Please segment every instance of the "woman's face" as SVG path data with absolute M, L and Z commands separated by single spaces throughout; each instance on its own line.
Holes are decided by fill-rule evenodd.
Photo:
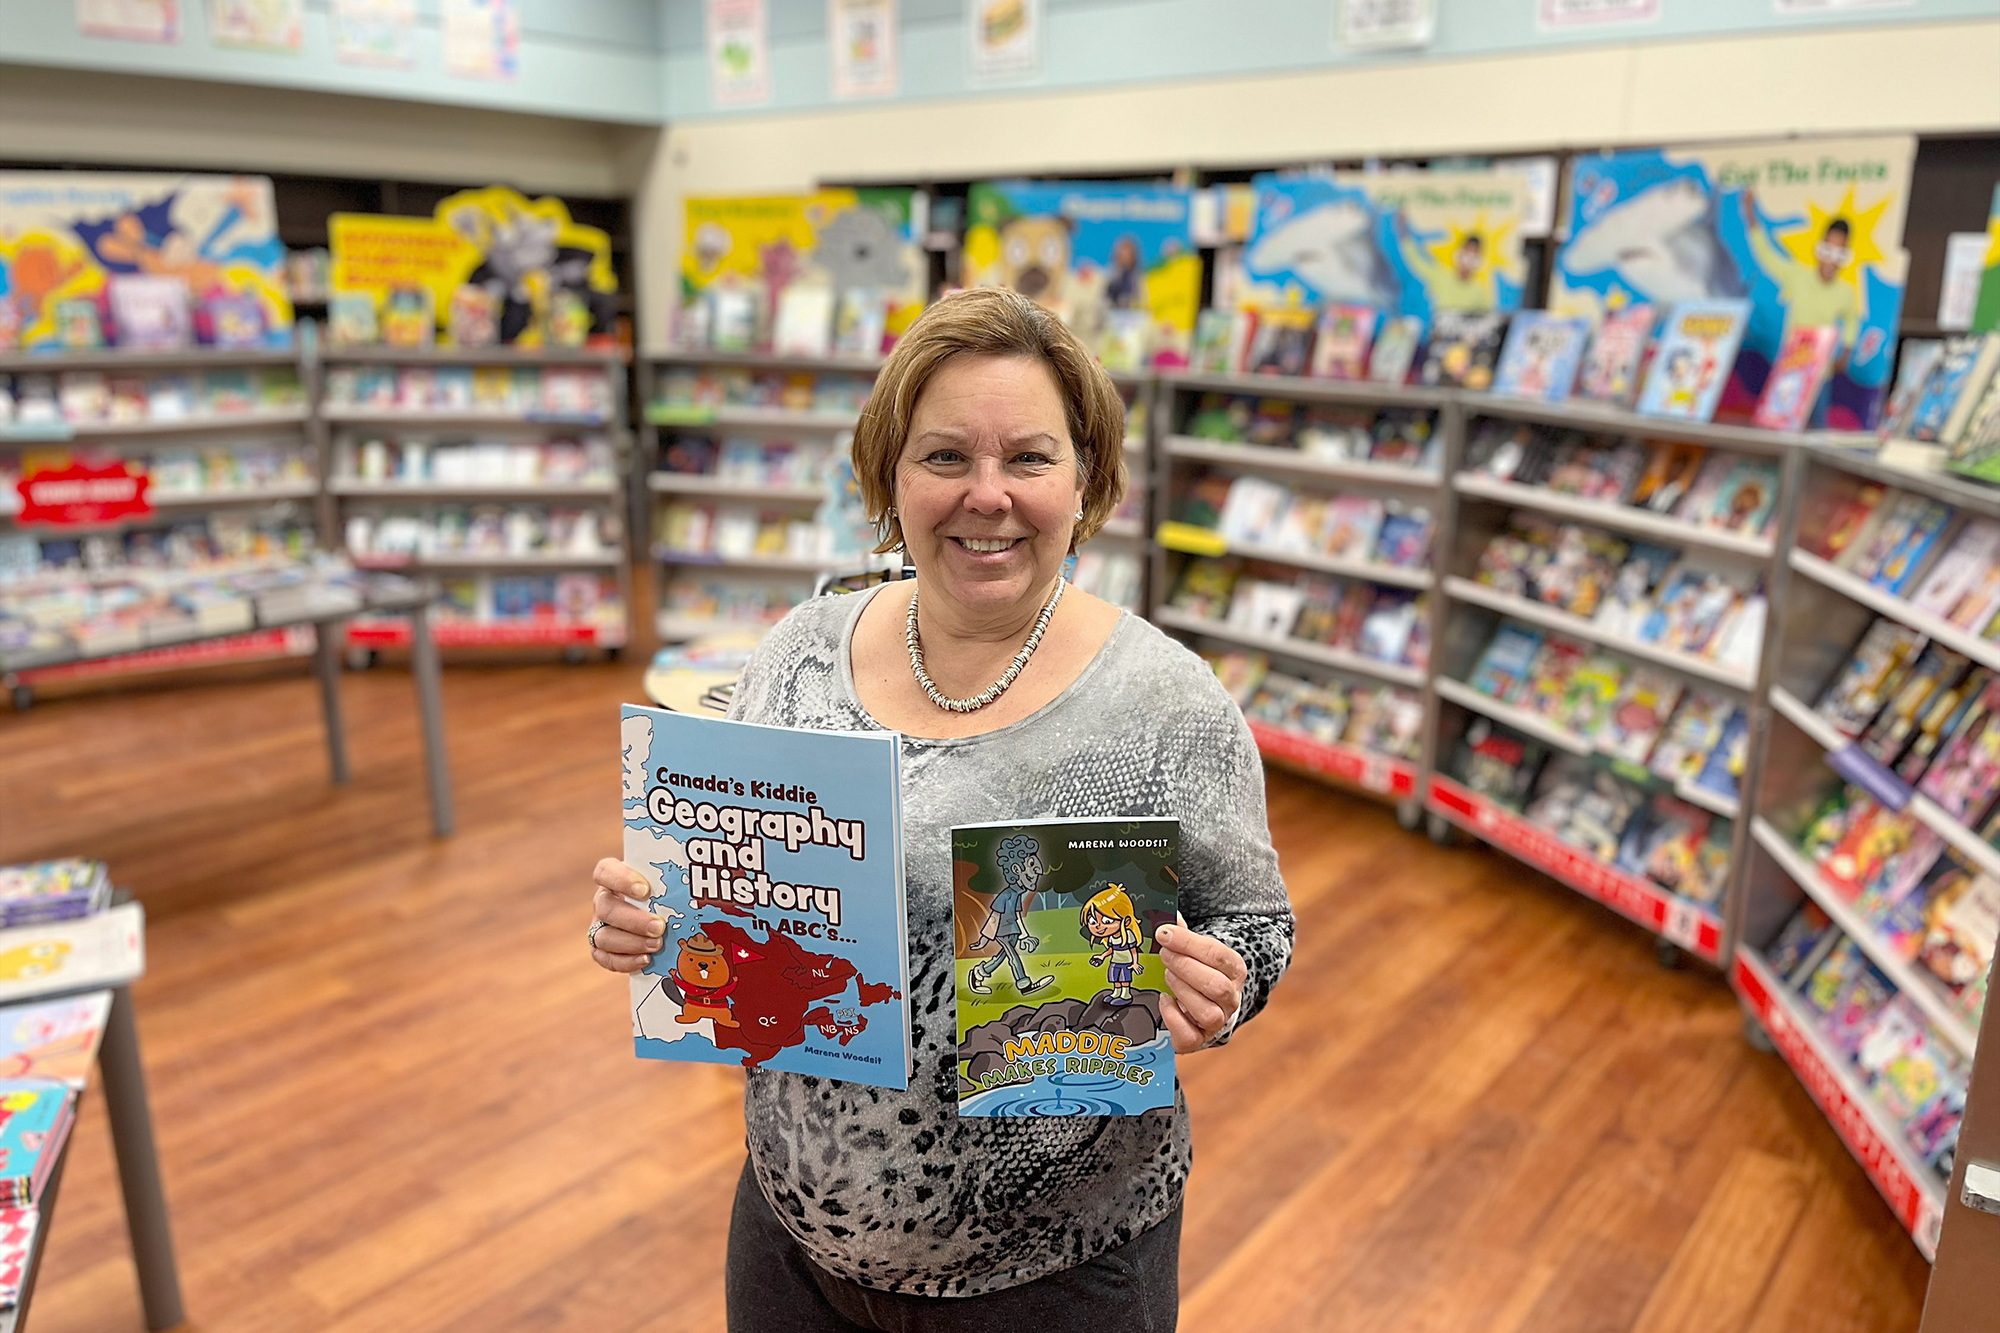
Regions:
M 1035 359 L 961 355 L 948 360 L 931 377 L 915 404 L 909 435 L 897 464 L 894 501 L 907 552 L 927 586 L 970 608 L 999 607 L 1042 596 L 1062 569 L 1082 496 L 1081 470 L 1070 439 L 1057 381 L 1048 367 Z

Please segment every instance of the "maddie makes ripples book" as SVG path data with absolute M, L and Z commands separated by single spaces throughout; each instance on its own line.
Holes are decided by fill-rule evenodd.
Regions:
M 974 824 L 953 829 L 959 1111 L 961 1116 L 1128 1115 L 1175 1106 L 1175 1054 L 1159 1008 L 1167 986 L 1154 932 L 1177 919 L 1179 824 L 1175 819 L 1105 819 Z

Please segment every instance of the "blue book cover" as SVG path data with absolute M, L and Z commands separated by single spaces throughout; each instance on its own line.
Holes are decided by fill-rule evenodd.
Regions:
M 1714 299 L 1676 303 L 1662 327 L 1656 352 L 1637 406 L 1640 414 L 1707 422 L 1711 419 L 1729 377 L 1747 325 L 1751 303 L 1741 299 Z
M 762 726 L 628 705 L 622 708 L 624 860 L 650 882 L 648 908 L 666 922 L 663 945 L 650 964 L 630 979 L 635 1053 L 644 1058 L 735 1064 L 900 1089 L 907 1087 L 910 1063 L 907 934 L 900 819 L 900 736 L 891 732 L 844 733 Z
M 69 1128 L 76 1092 L 63 1082 L 37 1079 L 0 1080 L 0 1206 L 14 1207 L 41 1202 L 43 1190 Z
M 1576 383 L 1591 326 L 1586 319 L 1558 317 L 1542 311 L 1522 311 L 1512 321 L 1495 375 L 1494 393 L 1556 403 L 1567 401 Z
M 1938 364 L 1925 383 L 1910 421 L 1907 433 L 1908 438 L 1926 442 L 1938 441 L 1960 395 L 1965 389 L 1980 358 L 1985 339 L 1977 334 L 1950 339 L 1945 344 Z
M 1175 1053 L 1160 1007 L 1168 995 L 1165 970 L 1154 936 L 1159 926 L 1176 922 L 1179 891 L 1179 822 L 1173 818 L 1021 821 L 961 826 L 953 830 L 959 1113 L 962 1117 L 1134 1115 L 1175 1105 Z

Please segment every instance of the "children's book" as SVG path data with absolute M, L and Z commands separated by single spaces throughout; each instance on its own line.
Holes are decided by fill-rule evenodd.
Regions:
M 1493 385 L 1494 393 L 1558 403 L 1567 400 L 1574 387 L 1589 331 L 1588 320 L 1553 316 L 1539 310 L 1517 313 L 1508 332 Z
M 1919 789 L 1956 819 L 1972 824 L 1980 819 L 2000 789 L 2000 682 L 1989 682 L 1922 778 Z
M 31 1002 L 0 1008 L 0 1078 L 59 1080 L 79 1089 L 84 1086 L 97 1053 L 112 1002 L 111 991 L 105 990 L 51 1000 Z
M 1755 424 L 1766 429 L 1794 432 L 1803 430 L 1811 418 L 1826 381 L 1838 344 L 1838 330 L 1830 325 L 1792 329 L 1780 347 L 1753 416 Z
M 665 923 L 663 944 L 651 963 L 630 978 L 634 1045 L 637 1056 L 781 1070 L 873 1086 L 905 1088 L 910 1074 L 907 937 L 900 816 L 900 736 L 891 732 L 841 733 L 764 726 L 628 705 L 622 708 L 624 859 L 649 882 L 648 908 Z
M 1907 438 L 1923 442 L 1950 444 L 1955 437 L 1953 426 L 1962 427 L 1984 383 L 2000 364 L 2000 331 L 1947 340 L 1939 364 L 1927 380 L 1908 423 Z
M 68 858 L 0 867 L 0 928 L 79 917 L 100 910 L 109 903 L 111 884 L 104 863 L 80 858 Z
M 1247 373 L 1292 376 L 1304 376 L 1310 367 L 1317 312 L 1311 308 L 1268 308 L 1257 311 L 1243 370 Z
M 1540 630 L 1503 622 L 1475 666 L 1468 683 L 1475 691 L 1503 702 L 1512 702 L 1529 680 L 1531 668 L 1542 645 L 1544 636 Z
M 192 324 L 188 283 L 183 278 L 139 274 L 114 274 L 109 281 L 111 308 L 118 347 L 145 350 L 175 350 L 187 347 L 192 340 Z
M 1206 308 L 1198 314 L 1189 368 L 1196 374 L 1226 374 L 1232 369 L 1231 336 L 1233 324 L 1233 311 L 1217 308 Z
M 1754 535 L 1762 533 L 1773 515 L 1780 481 L 1780 467 L 1775 459 L 1738 459 L 1731 467 L 1701 515 L 1689 515 L 1707 527 Z
M 1372 306 L 1337 303 L 1328 306 L 1322 316 L 1314 348 L 1311 370 L 1312 376 L 1342 380 L 1360 380 L 1365 377 L 1369 353 L 1380 312 Z
M 953 927 L 956 963 L 959 1115 L 968 1117 L 1133 1115 L 1176 1105 L 1173 1043 L 1161 1011 L 1170 994 L 1155 932 L 1176 921 L 1180 879 L 1180 827 L 1173 818 L 1022 821 L 965 825 L 953 829 Z
M 25 1284 L 35 1236 L 39 1229 L 40 1214 L 38 1208 L 0 1209 L 0 1309 L 10 1309 L 19 1305 L 22 1288 Z
M 1911 600 L 1919 609 L 1941 616 L 1951 616 L 1965 596 L 2000 562 L 2000 522 L 1976 517 L 1964 527 L 1916 588 Z
M 1550 753 L 1547 745 L 1477 715 L 1469 720 L 1456 748 L 1448 772 L 1476 792 L 1512 810 L 1520 811 Z
M 1894 384 L 1878 428 L 1878 435 L 1885 440 L 1905 436 L 1916 407 L 1922 396 L 1928 379 L 1941 362 L 1945 347 L 1944 341 L 1936 339 L 1906 339 L 1901 341 L 1899 351 L 1900 359 Z
M 1636 409 L 1642 414 L 1700 421 L 1710 420 L 1731 370 L 1748 321 L 1749 302 L 1739 299 L 1721 299 L 1677 303 L 1666 321 Z
M 823 358 L 830 353 L 836 297 L 833 288 L 809 284 L 793 284 L 786 287 L 779 298 L 773 328 L 773 352 L 780 356 Z
M 48 994 L 122 985 L 135 979 L 144 972 L 143 909 L 133 901 L 82 918 L 0 930 L 0 1003 Z
M 1656 307 L 1642 302 L 1606 314 L 1592 336 L 1578 375 L 1577 396 L 1618 406 L 1629 406 L 1638 386 L 1645 350 L 1657 319 Z
M 1720 741 L 1733 707 L 1729 697 L 1694 687 L 1684 694 L 1665 733 L 1658 742 L 1650 761 L 1652 772 L 1669 781 L 1692 780 L 1698 777 L 1709 756 Z
M 1646 764 L 1659 737 L 1666 726 L 1682 691 L 1681 681 L 1669 673 L 1648 667 L 1635 667 L 1628 677 L 1593 738 L 1598 751 L 1639 766 Z
M 0 1209 L 38 1205 L 44 1200 L 47 1183 L 71 1127 L 77 1093 L 66 1084 L 46 1079 L 0 1080 Z
M 840 357 L 866 359 L 880 356 L 886 330 L 887 298 L 879 291 L 871 289 L 843 289 L 835 311 L 832 345 L 833 354 Z M 712 307 L 704 302 L 701 309 L 712 313 Z
M 1394 316 L 1384 321 L 1376 337 L 1369 361 L 1368 380 L 1388 384 L 1402 384 L 1406 382 L 1424 336 L 1424 324 L 1421 316 Z
M 1426 386 L 1460 387 L 1476 391 L 1491 389 L 1509 317 L 1497 312 L 1445 311 L 1440 312 L 1436 317 L 1419 380 Z
M 375 344 L 381 338 L 375 294 L 368 292 L 336 292 L 331 295 L 328 305 L 329 340 L 336 346 L 363 346 Z

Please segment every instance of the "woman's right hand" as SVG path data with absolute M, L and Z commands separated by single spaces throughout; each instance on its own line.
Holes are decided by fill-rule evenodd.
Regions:
M 633 905 L 628 899 L 646 900 L 651 890 L 643 875 L 618 859 L 606 858 L 597 863 L 594 873 L 592 961 L 609 971 L 633 974 L 643 968 L 661 946 L 665 922 L 648 910 Z M 600 929 L 595 922 L 605 923 Z

